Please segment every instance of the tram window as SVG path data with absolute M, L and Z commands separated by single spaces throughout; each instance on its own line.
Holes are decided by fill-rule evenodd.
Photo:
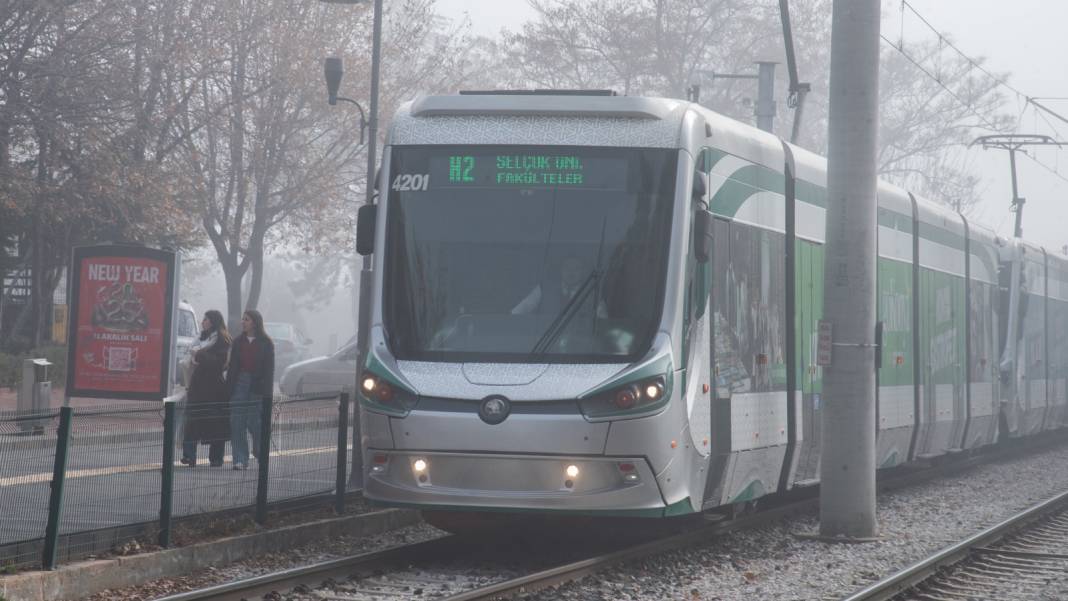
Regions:
M 449 361 L 620 361 L 638 356 L 648 347 L 660 319 L 678 151 L 557 147 L 521 148 L 512 147 L 394 148 L 392 181 L 387 219 L 384 306 L 392 350 L 398 357 Z M 398 174 L 412 175 L 405 187 Z

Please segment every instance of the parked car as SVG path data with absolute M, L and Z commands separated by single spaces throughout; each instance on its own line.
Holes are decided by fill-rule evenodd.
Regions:
M 352 390 L 355 384 L 357 349 L 355 336 L 339 349 L 330 355 L 317 357 L 293 364 L 283 371 L 279 381 L 279 390 L 283 393 L 289 395 Z
M 275 345 L 275 379 L 278 380 L 282 371 L 287 367 L 308 358 L 310 354 L 310 346 L 313 341 L 305 336 L 302 331 L 292 324 L 279 322 L 266 322 L 264 326 L 267 333 L 273 340 Z
M 179 301 L 176 324 L 174 329 L 175 333 L 175 350 L 173 378 L 175 383 L 181 383 L 181 375 L 179 363 L 186 355 L 189 349 L 200 333 L 199 323 L 194 308 L 187 301 Z

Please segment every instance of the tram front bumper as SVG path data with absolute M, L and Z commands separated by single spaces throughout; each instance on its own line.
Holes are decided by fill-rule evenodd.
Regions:
M 372 500 L 386 503 L 468 509 L 600 511 L 623 512 L 643 511 L 656 512 L 663 509 L 665 505 L 651 468 L 643 458 L 543 456 L 475 453 L 398 451 L 367 449 L 365 472 L 364 496 Z

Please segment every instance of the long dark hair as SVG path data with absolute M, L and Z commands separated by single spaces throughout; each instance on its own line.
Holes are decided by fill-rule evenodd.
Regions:
M 214 332 L 218 333 L 218 338 L 223 341 L 228 345 L 232 342 L 231 337 L 226 326 L 224 318 L 220 311 L 216 310 L 209 310 L 205 312 L 204 318 L 208 320 L 211 325 L 211 329 L 206 331 L 202 331 L 200 335 L 200 340 L 206 340 Z
M 254 325 L 254 337 L 264 339 L 268 342 L 273 344 L 273 342 L 266 332 L 262 315 L 256 309 L 248 309 L 243 313 L 251 319 Z

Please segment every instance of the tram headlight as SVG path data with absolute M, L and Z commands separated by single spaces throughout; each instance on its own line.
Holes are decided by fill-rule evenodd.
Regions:
M 412 393 L 368 370 L 363 375 L 360 385 L 360 399 L 369 409 L 392 415 L 403 416 L 415 406 L 416 397 Z
M 618 389 L 614 396 L 613 401 L 618 408 L 626 410 L 635 406 L 641 397 L 640 389 L 635 384 Z
M 671 385 L 670 371 L 667 375 L 649 377 L 626 383 L 602 393 L 580 400 L 580 405 L 584 414 L 589 418 L 597 418 L 648 412 L 663 406 L 669 400 Z

